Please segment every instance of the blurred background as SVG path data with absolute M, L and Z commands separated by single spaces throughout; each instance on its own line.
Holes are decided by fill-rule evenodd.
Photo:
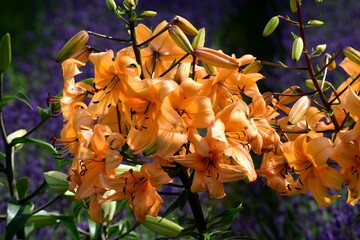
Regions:
M 13 56 L 11 67 L 5 74 L 5 90 L 7 94 L 21 91 L 27 94 L 31 101 L 33 109 L 28 108 L 25 104 L 15 102 L 4 109 L 5 123 L 9 133 L 20 128 L 28 129 L 35 125 L 40 119 L 37 112 L 37 106 L 46 107 L 48 95 L 56 95 L 63 87 L 61 66 L 53 60 L 58 52 L 68 39 L 82 29 L 121 38 L 128 36 L 123 25 L 107 8 L 104 0 L 89 1 L 85 0 L 69 0 L 65 1 L 47 0 L 35 0 L 29 1 L 14 0 L 0 2 L 0 37 L 7 32 L 11 33 Z M 163 20 L 169 20 L 175 15 L 181 15 L 190 21 L 198 28 L 204 27 L 207 33 L 206 46 L 222 50 L 228 54 L 235 53 L 237 57 L 249 53 L 261 60 L 276 62 L 280 61 L 286 64 L 293 65 L 290 60 L 292 40 L 291 32 L 297 33 L 295 27 L 281 22 L 277 30 L 269 37 L 262 37 L 263 28 L 271 17 L 279 14 L 294 17 L 289 10 L 289 0 L 214 0 L 210 1 L 174 0 L 170 1 L 156 0 L 140 0 L 138 10 L 154 10 L 158 12 L 157 16 L 144 22 L 149 26 L 155 26 Z M 208 201 L 204 198 L 207 209 L 217 211 L 242 204 L 244 209 L 234 223 L 234 228 L 240 229 L 243 234 L 258 239 L 360 239 L 360 226 L 352 222 L 359 212 L 358 206 L 352 207 L 346 204 L 346 194 L 334 204 L 326 208 L 319 208 L 310 196 L 297 196 L 290 198 L 277 196 L 259 180 L 252 184 L 238 183 L 229 184 L 225 199 Z M 357 0 L 338 1 L 334 0 L 324 0 L 322 4 L 316 4 L 314 0 L 303 1 L 304 20 L 317 19 L 326 22 L 324 27 L 307 29 L 307 33 L 309 46 L 314 47 L 318 44 L 327 44 L 326 52 L 331 54 L 336 53 L 349 44 L 356 49 L 360 49 L 360 6 Z M 54 157 L 41 151 L 34 146 L 29 146 L 26 151 L 22 151 L 16 156 L 17 176 L 27 176 L 30 180 L 30 193 L 43 182 L 43 172 L 56 169 Z M 299 77 L 299 73 L 264 67 L 261 72 L 267 77 L 261 84 L 263 90 L 280 91 L 291 85 L 299 85 L 303 79 Z M 54 118 L 46 123 L 34 136 L 48 141 L 52 135 L 58 136 L 62 123 L 61 118 Z M 122 44 L 91 37 L 90 45 L 101 50 L 123 48 Z M 0 216 L 6 213 L 7 190 L 4 176 L 0 175 Z M 69 208 L 70 203 L 63 199 L 50 207 L 54 211 L 63 211 Z M 43 199 L 37 200 L 39 205 L 47 201 L 49 197 L 45 191 Z M 0 221 L 0 237 L 4 232 L 5 222 Z M 68 236 L 63 231 L 57 230 L 54 236 Z M 90 76 L 93 70 L 89 66 L 83 76 Z M 37 234 L 43 234 L 54 229 L 44 229 Z M 117 1 L 120 6 L 122 1 Z

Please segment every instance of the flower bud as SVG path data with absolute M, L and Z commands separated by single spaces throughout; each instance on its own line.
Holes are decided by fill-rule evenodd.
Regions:
M 303 42 L 302 38 L 300 37 L 296 37 L 294 40 L 292 48 L 292 60 L 294 61 L 298 61 L 300 58 L 302 54 L 304 45 Z
M 274 31 L 277 27 L 279 23 L 279 17 L 275 16 L 273 17 L 272 17 L 266 25 L 263 31 L 262 36 L 264 37 L 268 36 L 272 33 L 274 32 Z
M 148 17 L 153 17 L 157 15 L 157 12 L 149 10 L 145 10 L 147 11 L 143 11 L 141 15 L 141 16 Z
M 124 7 L 129 10 L 132 9 L 133 11 L 136 7 L 136 5 L 135 0 L 124 0 L 123 3 Z
M 323 58 L 322 61 L 323 66 L 327 65 L 328 63 L 328 70 L 330 71 L 336 68 L 336 62 L 335 60 L 330 54 L 326 53 Z
M 266 92 L 262 94 L 262 96 L 266 104 L 266 106 L 267 106 L 271 104 L 274 98 L 273 94 L 270 92 Z
M 194 52 L 193 51 L 193 49 L 188 39 L 181 29 L 178 26 L 174 25 L 170 25 L 168 31 L 171 37 L 178 46 L 183 50 L 188 53 Z
M 282 92 L 285 95 L 279 96 L 279 101 L 280 103 L 285 105 L 295 101 L 300 97 L 297 95 L 301 93 L 301 88 L 298 86 L 292 86 L 286 89 L 286 90 Z M 293 95 L 295 96 L 290 96 Z
M 16 138 L 23 137 L 27 132 L 27 130 L 25 129 L 19 129 L 12 133 L 7 136 L 7 140 L 10 144 L 12 140 Z M 14 150 L 14 152 L 18 151 L 19 150 L 23 147 L 23 143 L 18 143 L 13 146 Z
M 205 45 L 205 28 L 201 28 L 198 33 L 194 38 L 192 44 L 192 46 L 193 48 L 202 47 Z
M 154 232 L 168 237 L 174 237 L 178 235 L 183 229 L 181 226 L 165 218 L 159 217 L 155 217 L 148 215 L 146 215 L 146 220 L 142 223 L 145 227 Z
M 307 96 L 302 96 L 301 98 L 297 100 L 297 101 L 292 107 L 289 113 L 288 120 L 290 124 L 296 124 L 305 114 L 310 106 L 311 102 L 310 98 Z
M 332 86 L 330 82 L 326 81 L 323 82 L 322 80 L 317 80 L 319 86 L 323 85 L 322 88 L 323 91 L 326 91 L 327 90 Z M 305 85 L 311 89 L 314 90 L 316 90 L 316 88 L 312 79 L 309 79 L 305 80 Z
M 78 51 L 73 55 L 70 57 L 78 60 L 79 60 L 79 61 L 84 63 L 88 61 L 90 53 L 92 53 L 92 48 L 89 46 L 87 45 L 85 46 Z
M 0 42 L 0 73 L 6 71 L 11 62 L 12 55 L 11 50 L 11 45 L 10 34 L 8 33 L 6 33 L 2 38 Z
M 117 7 L 117 3 L 116 5 L 115 0 L 106 0 L 106 4 L 109 10 L 111 11 L 115 11 Z
M 297 5 L 296 4 L 297 0 L 290 0 L 290 8 L 292 13 L 293 11 L 293 13 L 297 11 Z
M 321 45 L 317 45 L 315 49 L 317 53 L 321 53 L 325 51 L 327 46 L 327 44 L 319 44 Z
M 257 73 L 261 70 L 262 66 L 261 62 L 259 61 L 255 61 L 251 63 L 244 68 L 242 72 L 245 74 L 250 73 Z
M 44 175 L 46 181 L 49 185 L 51 189 L 55 190 L 55 191 L 60 193 L 64 193 L 68 190 L 69 184 L 69 183 L 67 179 L 68 176 L 65 174 L 61 172 L 55 171 L 47 171 L 49 172 L 45 172 Z
M 185 33 L 189 35 L 194 36 L 198 34 L 198 30 L 186 19 L 180 16 L 175 16 L 173 19 L 173 24 L 177 26 Z
M 308 20 L 308 25 L 315 27 L 319 27 L 324 25 L 324 22 L 319 20 L 310 20 L 309 22 Z
M 67 59 L 69 58 L 85 46 L 89 39 L 89 35 L 88 35 L 87 31 L 83 30 L 73 36 L 63 47 L 60 51 L 56 58 L 56 62 L 62 62 Z
M 353 62 L 360 65 L 360 52 L 349 46 L 348 46 L 344 48 L 343 52 L 345 56 L 346 57 Z
M 223 68 L 232 68 L 236 69 L 238 66 L 237 60 L 233 58 L 228 55 L 227 55 L 220 51 L 216 51 L 216 50 L 204 47 L 199 47 L 194 49 L 194 55 L 202 61 L 210 65 Z

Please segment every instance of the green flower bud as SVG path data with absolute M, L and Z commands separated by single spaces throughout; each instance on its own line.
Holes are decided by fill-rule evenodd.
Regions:
M 270 35 L 270 34 L 274 32 L 274 31 L 277 27 L 279 23 L 279 17 L 275 16 L 273 17 L 272 17 L 266 25 L 263 31 L 262 36 L 264 36 L 265 37 Z
M 175 16 L 173 19 L 173 24 L 177 26 L 185 33 L 189 35 L 194 36 L 198 34 L 198 30 L 186 19 L 180 16 Z
M 296 124 L 305 114 L 310 106 L 311 102 L 310 98 L 307 96 L 302 96 L 301 98 L 296 101 L 296 102 L 292 107 L 290 111 L 288 116 L 288 120 L 290 124 Z
M 296 37 L 293 42 L 292 51 L 292 60 L 297 61 L 299 60 L 302 54 L 304 45 L 303 42 L 302 38 L 300 37 Z
M 192 44 L 192 46 L 193 48 L 202 47 L 205 45 L 205 28 L 200 28 L 202 29 L 199 29 L 198 33 L 194 38 Z
M 348 46 L 344 48 L 343 52 L 345 56 L 346 57 L 352 61 L 353 62 L 360 65 L 360 52 L 349 46 Z
M 319 44 L 321 45 L 317 45 L 316 48 L 315 47 L 317 53 L 321 53 L 325 51 L 327 46 L 327 44 Z
M 293 11 L 293 13 L 297 11 L 297 5 L 296 4 L 297 0 L 290 0 L 290 8 L 292 13 Z
M 117 7 L 117 3 L 116 5 L 115 0 L 106 0 L 106 2 L 107 6 L 110 11 L 115 11 Z
M 58 62 L 62 62 L 69 58 L 74 54 L 84 47 L 87 42 L 88 42 L 89 36 L 87 32 L 88 31 L 82 30 L 73 36 L 63 47 L 60 51 L 56 58 L 57 63 Z
M 145 227 L 154 232 L 168 237 L 174 237 L 178 235 L 183 229 L 181 226 L 165 218 L 159 217 L 155 217 L 148 215 L 147 214 L 146 219 L 146 220 L 142 223 Z
M 174 25 L 170 25 L 168 31 L 171 37 L 178 46 L 183 50 L 188 53 L 194 52 L 193 51 L 193 49 L 188 39 L 184 33 L 178 26 Z
M 16 138 L 23 137 L 27 132 L 27 130 L 25 129 L 19 129 L 12 133 L 7 136 L 7 140 L 10 144 L 12 140 Z M 14 150 L 15 152 L 19 150 L 23 147 L 23 143 L 19 143 L 14 145 Z
M 148 17 L 153 17 L 157 15 L 157 12 L 149 10 L 145 10 L 147 11 L 143 11 L 141 15 L 141 16 Z
M 262 66 L 261 62 L 259 61 L 255 61 L 246 66 L 242 72 L 246 74 L 247 73 L 257 73 L 261 70 Z
M 322 80 L 317 80 L 319 86 L 321 86 L 323 83 L 322 90 L 325 91 L 327 90 L 332 86 L 330 82 L 326 81 L 322 82 Z M 305 80 L 305 85 L 308 87 L 313 90 L 316 90 L 316 88 L 312 79 L 309 79 Z
M 123 3 L 124 7 L 129 10 L 132 9 L 133 11 L 136 7 L 137 1 L 133 0 L 124 0 Z
M 319 27 L 324 25 L 324 22 L 319 20 L 310 20 L 309 22 L 308 20 L 308 25 L 315 27 Z
M 55 191 L 60 193 L 64 193 L 68 190 L 69 184 L 69 183 L 67 179 L 68 176 L 65 174 L 61 172 L 55 171 L 47 171 L 49 172 L 45 172 L 44 175 L 46 181 L 49 185 L 51 189 L 55 190 Z
M 0 42 L 0 73 L 6 71 L 11 62 L 12 55 L 11 50 L 11 45 L 10 34 L 8 33 L 6 33 L 2 38 Z

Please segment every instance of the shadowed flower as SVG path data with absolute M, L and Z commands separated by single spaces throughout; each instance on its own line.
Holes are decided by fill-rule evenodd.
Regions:
M 168 175 L 161 167 L 157 161 L 153 161 L 155 162 L 143 164 L 139 172 L 132 169 L 113 178 L 108 177 L 104 175 L 101 175 L 102 186 L 116 191 L 115 193 L 102 200 L 102 202 L 117 201 L 127 199 L 134 212 L 137 221 L 144 221 L 146 216 L 149 215 L 156 217 L 164 201 L 156 191 L 159 188 L 164 184 L 172 182 L 172 180 Z
M 328 165 L 327 161 L 333 152 L 333 145 L 330 139 L 324 137 L 320 134 L 313 132 L 308 132 L 310 133 L 300 135 L 293 141 L 287 142 L 281 145 L 284 155 L 291 168 L 297 176 L 295 186 L 289 186 L 289 195 L 295 194 L 291 192 L 293 191 L 296 193 L 304 193 L 310 191 L 320 207 L 327 206 L 337 199 L 341 195 L 328 196 L 327 189 L 331 189 L 340 190 L 342 185 L 343 179 L 342 175 L 334 168 Z

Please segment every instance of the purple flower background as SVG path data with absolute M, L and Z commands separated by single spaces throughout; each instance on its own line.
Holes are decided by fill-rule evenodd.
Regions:
M 5 91 L 13 93 L 19 90 L 27 92 L 32 104 L 32 110 L 22 103 L 16 102 L 4 108 L 4 117 L 6 128 L 9 133 L 20 128 L 30 129 L 41 119 L 36 110 L 37 106 L 46 107 L 48 94 L 55 95 L 63 88 L 61 66 L 54 61 L 55 56 L 67 40 L 76 33 L 83 29 L 120 38 L 127 38 L 127 33 L 122 22 L 118 20 L 106 7 L 105 1 L 87 1 L 83 0 L 57 1 L 37 1 L 29 10 L 35 14 L 37 23 L 31 30 L 23 29 L 22 34 L 9 32 L 22 40 L 15 40 L 13 61 L 11 71 L 5 75 Z M 157 16 L 144 22 L 149 26 L 155 26 L 163 20 L 169 20 L 175 15 L 180 15 L 191 21 L 198 28 L 205 27 L 207 33 L 206 46 L 222 49 L 229 54 L 234 53 L 239 57 L 243 54 L 250 53 L 262 60 L 291 64 L 290 56 L 292 43 L 291 30 L 297 35 L 296 28 L 281 22 L 274 34 L 266 39 L 261 36 L 263 28 L 268 20 L 273 16 L 279 14 L 292 16 L 288 8 L 288 1 L 216 0 L 208 1 L 175 0 L 171 1 L 151 0 L 140 0 L 139 10 L 154 10 L 158 12 Z M 226 198 L 222 201 L 214 200 L 206 201 L 206 205 L 219 211 L 243 203 L 244 209 L 234 223 L 234 228 L 238 228 L 246 235 L 260 239 L 360 239 L 360 229 L 352 221 L 359 212 L 358 207 L 347 206 L 345 197 L 326 208 L 319 208 L 310 196 L 280 197 L 262 185 L 261 180 L 251 184 L 235 183 L 229 184 Z M 325 21 L 326 25 L 321 28 L 307 30 L 309 46 L 314 47 L 318 44 L 328 43 L 326 52 L 336 53 L 348 44 L 359 50 L 360 31 L 357 26 L 360 21 L 360 5 L 354 0 L 349 0 L 345 2 L 325 0 L 323 4 L 316 4 L 312 1 L 303 1 L 304 19 L 317 19 Z M 27 176 L 30 180 L 29 192 L 35 190 L 43 181 L 43 171 L 56 170 L 56 161 L 52 155 L 32 145 L 16 154 L 16 177 Z M 277 69 L 263 68 L 266 76 L 263 87 L 277 91 L 289 86 L 299 84 L 299 76 L 295 73 Z M 49 120 L 38 132 L 31 136 L 48 141 L 52 135 L 58 135 L 62 122 L 60 117 Z M 125 45 L 91 36 L 90 44 L 100 50 L 112 49 L 117 50 Z M 8 198 L 6 185 L 0 185 L 1 216 L 5 214 Z M 51 206 L 51 211 L 65 211 L 71 203 L 64 199 Z M 38 207 L 49 199 L 49 192 L 45 192 L 36 203 Z M 93 71 L 90 66 L 84 69 L 84 78 L 90 76 Z M 0 221 L 0 235 L 4 233 L 5 222 Z M 45 228 L 37 234 L 43 234 L 53 231 Z M 0 12 L 14 10 L 4 7 Z M 1 174 L 0 181 L 5 183 L 5 177 Z M 0 28 L 1 36 L 6 32 Z

